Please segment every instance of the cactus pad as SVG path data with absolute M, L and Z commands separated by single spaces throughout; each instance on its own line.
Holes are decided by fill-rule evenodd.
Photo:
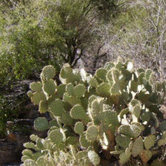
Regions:
M 34 128 L 39 131 L 43 131 L 48 129 L 48 123 L 47 119 L 43 117 L 41 117 L 37 118 L 34 122 Z
M 45 92 L 49 95 L 51 95 L 55 94 L 56 84 L 52 79 L 50 79 L 44 83 L 43 88 Z
M 72 108 L 70 112 L 70 116 L 74 119 L 83 119 L 87 116 L 86 115 L 84 108 L 80 105 L 78 104 L 73 107 Z
M 41 100 L 45 101 L 46 99 L 46 98 L 43 92 L 35 92 L 31 98 L 31 100 L 35 105 L 39 105 L 39 104 Z
M 85 133 L 84 133 L 82 134 L 81 134 L 79 138 L 79 142 L 81 146 L 81 148 L 87 148 L 91 145 L 90 142 L 89 143 L 85 137 Z
M 62 100 L 58 99 L 57 99 L 53 101 L 49 106 L 50 111 L 56 116 L 61 116 L 63 112 L 64 112 L 63 107 L 64 106 Z
M 82 134 L 84 130 L 84 126 L 82 122 L 77 122 L 75 125 L 74 129 L 75 133 L 80 134 Z
M 30 89 L 36 92 L 38 92 L 42 91 L 42 86 L 41 82 L 32 82 L 30 85 Z
M 132 154 L 134 158 L 135 157 L 140 154 L 143 150 L 143 141 L 142 137 L 138 137 L 134 142 L 132 150 Z
M 126 153 L 124 152 L 122 153 L 121 153 L 119 157 L 121 165 L 122 164 L 124 164 L 128 162 L 130 158 L 130 155 L 126 155 Z
M 70 77 L 70 76 L 72 73 L 72 69 L 69 64 L 65 64 L 62 68 L 60 74 L 61 77 L 65 79 L 66 78 Z
M 100 79 L 102 81 L 106 80 L 106 76 L 107 70 L 103 68 L 101 68 L 97 70 L 95 74 L 99 80 Z
M 75 86 L 74 91 L 74 95 L 78 97 L 79 98 L 83 97 L 86 91 L 85 86 L 82 84 L 77 84 L 79 85 Z
M 46 101 L 40 101 L 39 106 L 39 112 L 42 113 L 46 113 L 48 110 L 48 105 Z
M 146 137 L 144 141 L 144 145 L 147 150 L 148 150 L 152 147 L 153 147 L 156 141 L 156 139 L 155 135 L 150 135 Z
M 51 65 L 47 65 L 49 66 L 45 66 L 42 71 L 42 76 L 43 74 L 44 78 L 48 80 L 49 79 L 51 79 L 55 76 L 56 72 L 55 68 Z
M 27 166 L 37 166 L 37 165 L 35 161 L 31 159 L 28 159 L 24 161 L 24 165 Z
M 115 139 L 117 144 L 124 149 L 126 149 L 128 146 L 130 142 L 130 138 L 124 135 L 117 135 Z
M 133 132 L 130 125 L 121 125 L 118 129 L 118 133 L 121 134 L 125 135 L 129 137 L 133 137 Z
M 97 92 L 100 96 L 105 97 L 110 96 L 110 88 L 111 88 L 109 84 L 107 83 L 103 83 L 99 85 L 96 90 L 97 90 Z
M 69 95 L 73 96 L 74 94 L 74 85 L 72 83 L 68 83 L 66 86 L 66 90 Z
M 64 137 L 62 133 L 61 133 L 59 129 L 54 129 L 56 130 L 51 131 L 48 136 L 52 141 L 54 143 L 57 145 L 60 145 L 63 141 Z
M 91 125 L 93 126 L 88 127 L 88 128 L 86 132 L 86 138 L 89 142 L 93 142 L 93 141 L 97 140 L 98 134 L 99 134 L 99 130 L 98 130 L 97 126 Z
M 100 158 L 96 152 L 91 150 L 89 151 L 88 152 L 88 157 L 93 164 L 95 166 L 97 166 L 100 162 Z

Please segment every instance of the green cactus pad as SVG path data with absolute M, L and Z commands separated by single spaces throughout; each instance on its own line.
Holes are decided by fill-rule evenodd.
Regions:
M 98 134 L 99 136 L 99 131 L 97 126 L 91 125 L 93 126 L 88 127 L 87 131 L 86 132 L 86 138 L 89 142 L 93 142 L 93 141 L 97 140 Z
M 57 88 L 57 92 L 56 93 L 57 97 L 62 98 L 64 93 L 65 93 L 66 85 L 62 84 L 60 84 Z
M 96 79 L 97 78 L 91 77 L 89 81 L 90 86 L 94 87 L 95 89 L 98 85 L 98 83 Z
M 118 126 L 119 124 L 119 122 L 118 117 L 116 112 L 111 110 L 112 111 L 105 111 L 100 114 L 104 115 L 101 117 L 103 118 L 102 121 L 106 121 L 105 122 L 109 127 L 109 125 Z
M 38 131 L 43 131 L 48 129 L 48 123 L 47 119 L 43 117 L 41 117 L 37 118 L 34 122 L 34 128 Z
M 85 150 L 83 151 L 79 151 L 76 155 L 77 160 L 79 160 L 87 158 L 87 153 L 89 153 Z
M 65 78 L 63 79 L 70 77 L 70 76 L 72 73 L 72 69 L 69 64 L 65 64 L 62 68 L 60 73 L 60 77 Z
M 43 88 L 45 92 L 49 95 L 51 95 L 55 94 L 56 84 L 52 79 L 47 80 L 49 81 L 45 81 L 44 85 L 43 83 Z
M 28 149 L 24 149 L 22 152 L 22 155 L 25 155 L 29 157 L 30 159 L 32 157 L 33 153 L 32 151 Z
M 162 121 L 159 126 L 160 130 L 162 131 L 166 131 L 166 120 L 164 121 Z
M 150 120 L 151 114 L 150 112 L 143 112 L 140 117 L 140 118 L 143 122 L 147 121 L 148 122 Z
M 130 142 L 130 137 L 124 136 L 126 135 L 119 135 L 121 134 L 117 135 L 115 139 L 117 144 L 124 149 L 126 149 L 128 146 Z
M 138 123 L 132 123 L 131 126 L 131 128 L 133 132 L 133 137 L 135 138 L 139 136 L 144 129 L 144 126 Z
M 32 159 L 32 157 L 30 158 L 29 156 L 25 155 L 21 157 L 21 161 L 24 162 L 26 161 L 24 160 L 31 159 Z
M 96 70 L 95 77 L 96 75 L 98 79 L 102 81 L 105 81 L 106 80 L 106 76 L 107 70 L 103 68 L 100 68 Z
M 110 95 L 110 88 L 111 88 L 109 84 L 107 83 L 101 83 L 96 89 L 98 94 L 103 97 L 111 96 Z
M 148 69 L 145 71 L 145 77 L 148 81 L 149 80 L 151 75 L 153 72 L 152 70 Z
M 165 166 L 164 161 L 160 160 L 162 159 L 158 160 L 160 159 L 157 159 L 153 160 L 153 161 L 151 165 L 152 166 Z
M 44 140 L 45 139 L 38 138 L 36 142 L 37 149 L 38 148 L 41 150 L 45 149 L 44 148 L 44 144 L 43 146 Z
M 137 83 L 134 79 L 132 82 L 131 80 L 131 91 L 137 92 L 138 82 Z
M 123 150 L 119 150 L 111 151 L 110 153 L 113 155 L 119 155 L 124 152 L 124 148 Z
M 110 90 L 111 95 L 115 96 L 119 96 L 121 93 L 120 89 L 120 85 L 118 83 L 114 83 Z
M 40 137 L 36 136 L 38 135 L 32 134 L 31 133 L 30 138 L 33 142 L 37 142 L 35 141 Z
M 132 112 L 135 116 L 137 118 L 139 118 L 141 111 L 140 107 L 141 106 L 137 105 L 135 107 L 134 105 Z
M 80 134 L 82 134 L 84 130 L 84 126 L 82 122 L 77 122 L 74 127 L 74 129 L 75 133 Z
M 69 125 L 73 125 L 73 120 L 70 115 L 70 113 L 66 111 L 66 112 L 63 113 L 61 117 L 61 122 L 64 124 Z
M 166 139 L 161 139 L 159 140 L 158 141 L 158 145 L 159 147 L 165 145 L 166 145 Z
M 63 134 L 61 133 L 59 129 L 56 129 L 52 131 L 48 134 L 48 138 L 50 138 L 54 144 L 55 143 L 57 145 L 59 145 L 63 142 L 64 138 Z
M 120 113 L 119 112 L 119 117 L 122 119 L 124 115 L 126 115 L 129 111 L 129 109 L 127 107 L 126 109 L 122 109 Z
M 113 83 L 112 70 L 109 70 L 106 75 L 106 79 L 109 83 L 111 86 Z
M 152 152 L 149 150 L 144 150 L 139 154 L 141 155 L 139 155 L 141 159 L 143 162 L 143 163 L 147 163 L 151 158 L 152 156 Z
M 56 116 L 61 116 L 62 115 L 64 111 L 63 107 L 64 105 L 62 101 L 63 100 L 57 99 L 53 101 L 49 106 L 50 111 Z
M 72 96 L 74 95 L 74 85 L 72 83 L 68 83 L 66 86 L 66 90 L 69 95 Z
M 32 82 L 30 85 L 30 89 L 36 92 L 38 92 L 42 91 L 42 86 L 41 82 Z
M 72 96 L 70 96 L 67 101 L 71 106 L 73 106 L 77 104 L 81 104 L 81 100 L 79 98 Z
M 152 147 L 153 147 L 156 141 L 156 139 L 155 135 L 150 135 L 146 137 L 144 141 L 144 145 L 147 150 L 148 150 Z
M 83 119 L 87 116 L 86 115 L 84 108 L 79 104 L 78 104 L 73 107 L 72 108 L 70 112 L 70 116 L 74 119 Z
M 30 142 L 27 142 L 23 144 L 24 147 L 30 149 L 36 149 L 36 147 L 34 143 Z
M 116 65 L 114 63 L 110 62 L 106 62 L 106 65 L 105 63 L 104 68 L 108 69 L 106 70 L 110 70 Z
M 119 157 L 120 161 L 121 164 L 125 164 L 129 161 L 130 157 L 128 154 L 127 156 L 125 152 L 124 152 L 122 153 L 121 153 Z
M 142 137 L 138 137 L 134 142 L 132 150 L 132 154 L 134 158 L 135 157 L 140 154 L 143 150 L 143 141 Z
M 121 134 L 125 135 L 129 137 L 133 137 L 133 132 L 130 125 L 121 125 L 118 129 L 118 133 Z
M 42 113 L 46 113 L 48 110 L 48 105 L 46 101 L 40 101 L 39 106 L 39 112 Z
M 97 166 L 100 162 L 100 158 L 96 152 L 91 150 L 89 151 L 88 152 L 88 157 L 93 164 L 95 166 Z
M 78 138 L 71 136 L 69 136 L 66 141 L 67 145 L 70 145 L 79 146 L 78 143 Z
M 45 101 L 46 99 L 46 98 L 43 92 L 35 92 L 31 98 L 31 100 L 35 105 L 39 105 L 39 104 L 41 100 Z
M 79 142 L 81 146 L 81 148 L 88 148 L 91 144 L 92 143 L 88 142 L 85 136 L 85 134 L 84 132 L 81 136 L 80 134 L 79 141 Z
M 35 161 L 31 159 L 28 159 L 24 161 L 24 165 L 27 166 L 37 166 L 37 165 Z
M 74 91 L 74 95 L 79 98 L 83 97 L 86 91 L 85 86 L 83 84 L 79 84 L 75 86 Z
M 111 70 L 112 74 L 113 82 L 115 83 L 119 83 L 119 78 L 120 74 L 119 70 L 118 70 L 115 68 Z
M 27 96 L 31 98 L 32 97 L 34 93 L 30 90 L 27 92 Z
M 41 156 L 37 159 L 36 164 L 37 162 L 38 166 L 46 166 L 48 163 L 49 165 L 49 163 L 46 157 L 45 156 Z
M 43 74 L 44 78 L 48 80 L 49 79 L 55 78 L 53 77 L 56 75 L 56 71 L 54 67 L 51 65 L 47 65 L 49 66 L 45 66 L 42 71 L 42 76 Z
M 56 126 L 59 127 L 58 123 L 56 119 L 52 119 L 54 120 L 49 121 L 49 128 L 54 127 L 52 126 Z

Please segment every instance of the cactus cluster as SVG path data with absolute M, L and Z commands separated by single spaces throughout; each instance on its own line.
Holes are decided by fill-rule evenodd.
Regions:
M 35 165 L 83 165 L 88 166 L 92 165 L 96 166 L 100 165 L 104 165 L 111 162 L 112 156 L 118 156 L 121 164 L 124 165 L 134 160 L 138 161 L 145 165 L 149 163 L 153 165 L 157 163 L 159 165 L 164 165 L 164 162 L 159 159 L 163 156 L 162 152 L 166 143 L 166 123 L 160 110 L 160 108 L 164 101 L 166 89 L 166 82 L 161 83 L 156 81 L 153 72 L 150 70 L 139 69 L 135 70 L 131 61 L 121 62 L 119 61 L 115 63 L 108 62 L 104 67 L 97 70 L 93 76 L 82 70 L 73 69 L 66 63 L 62 68 L 59 77 L 61 84 L 58 85 L 54 79 L 56 73 L 54 67 L 49 65 L 43 68 L 40 82 L 34 82 L 30 84 L 30 91 L 27 93 L 33 103 L 39 106 L 39 112 L 42 113 L 48 112 L 52 120 L 48 120 L 44 117 L 40 117 L 35 120 L 34 125 L 35 129 L 41 131 L 46 129 L 48 133 L 46 138 L 40 138 L 34 135 L 30 137 L 32 141 L 25 144 L 26 149 L 23 152 L 22 160 L 26 166 Z

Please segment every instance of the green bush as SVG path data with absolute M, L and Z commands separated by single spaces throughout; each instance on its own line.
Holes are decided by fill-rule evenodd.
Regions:
M 54 79 L 56 72 L 53 66 L 50 65 L 43 68 L 41 75 L 41 81 L 32 83 L 30 86 L 31 89 L 28 94 L 34 104 L 39 106 L 39 113 L 49 112 L 51 119 L 49 121 L 44 117 L 37 118 L 34 123 L 34 127 L 39 131 L 48 130 L 47 138 L 40 138 L 34 134 L 30 136 L 32 141 L 24 144 L 26 148 L 23 152 L 22 160 L 26 166 L 35 165 L 84 165 L 108 165 L 111 161 L 113 156 L 118 157 L 119 161 L 122 165 L 126 164 L 137 165 L 138 162 L 142 165 L 157 164 L 164 165 L 164 161 L 160 160 L 165 153 L 164 146 L 166 143 L 166 123 L 160 110 L 160 108 L 164 101 L 165 95 L 165 82 L 160 83 L 155 80 L 152 70 L 145 70 L 141 69 L 135 70 L 131 61 L 122 62 L 118 61 L 117 63 L 106 63 L 105 67 L 97 69 L 93 77 L 82 69 L 81 70 L 73 69 L 66 63 L 62 68 L 59 76 L 61 83 L 59 86 Z

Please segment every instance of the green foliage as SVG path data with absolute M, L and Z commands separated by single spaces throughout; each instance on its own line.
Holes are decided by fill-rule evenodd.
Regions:
M 61 81 L 61 85 L 56 85 L 55 93 L 50 93 L 50 91 L 46 91 L 43 87 L 46 82 L 53 81 L 52 77 L 47 77 L 47 79 L 41 77 L 42 88 L 40 92 L 32 92 L 30 96 L 33 99 L 36 93 L 41 93 L 46 97 L 41 97 L 36 100 L 32 100 L 34 104 L 39 103 L 39 112 L 48 112 L 52 119 L 49 123 L 46 118 L 39 117 L 35 121 L 35 128 L 40 131 L 48 129 L 47 137 L 43 139 L 31 136 L 33 143 L 24 144 L 27 149 L 34 149 L 36 152 L 34 157 L 28 157 L 25 150 L 23 153 L 23 160 L 25 164 L 30 161 L 38 165 L 39 161 L 47 162 L 49 153 L 49 160 L 51 159 L 55 165 L 59 163 L 63 165 L 103 165 L 105 161 L 103 159 L 107 160 L 108 164 L 110 162 L 112 155 L 117 155 L 121 164 L 132 163 L 133 160 L 138 161 L 144 165 L 151 162 L 155 163 L 157 158 L 161 157 L 166 141 L 166 132 L 164 119 L 159 109 L 163 101 L 159 96 L 165 96 L 165 89 L 156 89 L 155 84 L 151 84 L 150 76 L 152 71 L 148 70 L 135 70 L 131 61 L 126 61 L 124 64 L 119 61 L 116 63 L 107 65 L 103 68 L 97 70 L 94 76 L 86 74 L 84 74 L 84 78 L 77 69 L 71 69 L 69 65 L 65 64 L 62 68 L 59 76 Z M 51 83 L 48 88 L 52 89 L 55 86 Z M 93 85 L 91 79 L 96 82 L 98 86 Z M 157 83 L 160 86 L 164 83 Z M 105 86 L 109 87 L 105 91 Z M 41 76 L 44 75 L 42 70 Z M 69 70 L 69 77 L 67 74 Z

